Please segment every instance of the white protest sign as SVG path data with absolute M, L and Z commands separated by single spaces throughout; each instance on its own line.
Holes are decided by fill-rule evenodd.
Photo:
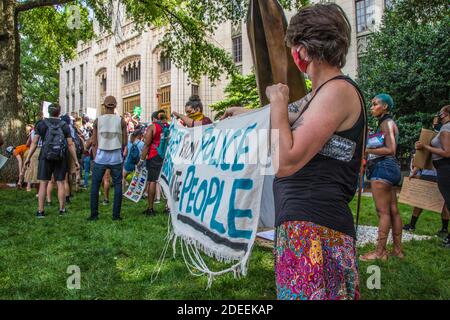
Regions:
M 268 107 L 206 126 L 193 128 L 185 128 L 174 122 L 171 127 L 171 134 L 159 181 L 168 200 L 175 239 L 181 242 L 187 253 L 182 255 L 199 271 L 209 275 L 211 280 L 213 276 L 231 271 L 245 276 L 247 269 L 247 264 L 256 235 L 262 207 L 270 211 L 269 215 L 274 215 L 273 198 L 268 197 L 269 205 L 261 205 L 266 177 L 272 182 L 273 171 L 269 155 L 270 117 L 270 109 Z M 236 263 L 231 267 L 219 272 L 211 272 L 198 253 L 198 249 L 220 261 Z
M 143 167 L 140 171 L 136 171 L 134 174 L 127 191 L 125 192 L 124 196 L 129 199 L 135 202 L 139 202 L 142 197 L 143 193 L 144 193 L 147 180 L 147 169 Z
M 49 105 L 51 105 L 51 102 L 43 101 L 42 106 L 43 117 L 45 118 L 49 118 L 49 114 L 48 109 Z
M 8 158 L 2 155 L 0 155 L 0 169 L 5 165 L 8 159 Z
M 88 117 L 89 117 L 90 120 L 98 118 L 97 117 L 97 110 L 96 108 L 92 108 L 88 107 L 86 112 Z

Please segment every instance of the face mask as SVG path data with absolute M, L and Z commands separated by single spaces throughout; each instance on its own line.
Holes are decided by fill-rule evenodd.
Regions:
M 292 50 L 292 53 L 294 61 L 297 66 L 301 72 L 306 73 L 308 65 L 310 64 L 310 61 L 309 61 L 302 59 L 301 58 L 298 50 Z
M 440 123 L 436 123 L 438 124 L 433 124 L 433 127 L 435 131 L 440 131 L 442 127 L 442 124 Z

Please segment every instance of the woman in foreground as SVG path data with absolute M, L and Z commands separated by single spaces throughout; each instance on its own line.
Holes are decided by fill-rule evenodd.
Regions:
M 278 169 L 273 186 L 276 216 L 275 267 L 277 294 L 278 299 L 359 299 L 359 280 L 357 266 L 354 223 L 349 204 L 355 194 L 361 160 L 365 130 L 365 113 L 362 95 L 354 82 L 341 72 L 350 43 L 350 25 L 344 11 L 335 4 L 317 4 L 303 9 L 291 19 L 287 30 L 286 39 L 297 67 L 312 80 L 312 95 L 294 122 L 290 123 L 288 110 L 289 88 L 281 83 L 268 87 L 266 91 L 271 107 L 271 128 L 279 131 L 278 159 L 273 159 L 274 165 Z M 226 117 L 241 112 L 235 108 L 225 112 Z

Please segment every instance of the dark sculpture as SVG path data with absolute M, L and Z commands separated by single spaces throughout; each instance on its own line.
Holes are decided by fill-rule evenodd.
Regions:
M 298 101 L 307 94 L 305 79 L 294 63 L 290 50 L 285 43 L 285 34 L 287 27 L 287 21 L 282 8 L 277 0 L 250 0 L 249 5 L 247 19 L 247 29 L 254 65 L 260 101 L 262 106 L 269 104 L 268 100 L 265 94 L 266 87 L 278 83 L 282 83 L 288 85 L 290 90 L 290 102 Z

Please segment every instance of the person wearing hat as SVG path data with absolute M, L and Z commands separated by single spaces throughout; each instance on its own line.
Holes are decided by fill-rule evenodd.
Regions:
M 58 189 L 59 211 L 60 215 L 66 214 L 65 203 L 65 192 L 64 183 L 67 171 L 67 156 L 72 157 L 76 167 L 79 168 L 79 165 L 75 149 L 75 146 L 70 133 L 70 129 L 66 123 L 60 119 L 61 108 L 59 104 L 49 104 L 48 111 L 50 118 L 38 121 L 35 126 L 35 134 L 26 160 L 24 166 L 29 166 L 31 159 L 37 148 L 40 138 L 42 142 L 41 152 L 39 156 L 38 172 L 37 179 L 40 180 L 38 203 L 38 211 L 36 215 L 39 219 L 45 217 L 44 208 L 44 203 L 47 191 L 47 187 L 53 176 L 57 183 Z M 68 146 L 69 153 L 67 154 L 65 146 Z
M 368 158 L 367 169 L 367 176 L 371 183 L 372 194 L 379 217 L 378 235 L 376 251 L 367 253 L 359 258 L 363 261 L 369 261 L 379 259 L 386 260 L 388 257 L 386 246 L 390 229 L 392 225 L 393 243 L 394 243 L 393 250 L 389 255 L 404 258 L 401 241 L 402 239 L 402 221 L 399 212 L 395 187 L 401 182 L 401 176 L 400 165 L 396 157 L 399 134 L 398 128 L 392 117 L 392 112 L 394 104 L 392 97 L 384 92 L 375 96 L 372 100 L 372 105 L 371 109 L 372 115 L 378 119 L 378 126 L 375 133 L 369 136 L 368 141 L 379 140 L 378 145 L 372 145 L 368 144 L 367 148 Z
M 128 142 L 127 125 L 124 119 L 115 113 L 117 102 L 114 96 L 107 96 L 104 101 L 105 113 L 97 118 L 94 124 L 94 129 L 92 137 L 92 143 L 94 150 L 94 162 L 92 170 L 92 184 L 90 198 L 90 204 L 91 214 L 88 220 L 93 221 L 98 219 L 99 211 L 98 213 L 99 190 L 106 170 L 110 170 L 113 182 L 114 188 L 113 220 L 123 220 L 120 216 L 122 201 L 122 177 L 123 151 Z

